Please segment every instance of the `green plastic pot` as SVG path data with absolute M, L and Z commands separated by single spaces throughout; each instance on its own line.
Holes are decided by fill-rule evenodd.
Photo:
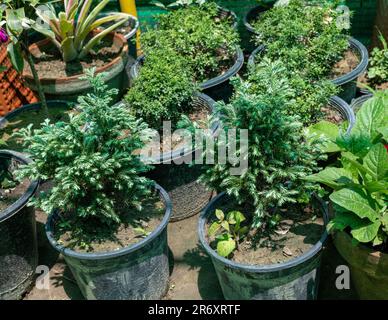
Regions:
M 383 253 L 372 249 L 361 244 L 355 245 L 352 242 L 352 238 L 347 232 L 336 232 L 333 236 L 335 246 L 342 257 L 346 260 L 350 267 L 351 277 L 360 299 L 365 300 L 388 300 L 388 254 Z
M 289 261 L 282 263 L 270 265 L 250 265 L 234 262 L 219 255 L 208 244 L 205 226 L 214 210 L 219 207 L 222 202 L 231 201 L 225 193 L 221 193 L 210 202 L 201 215 L 198 225 L 198 232 L 201 245 L 212 260 L 225 299 L 230 300 L 282 300 L 286 299 L 299 300 L 316 299 L 318 290 L 322 248 L 328 236 L 325 229 L 320 239 L 309 251 L 298 257 Z M 328 214 L 327 209 L 324 203 L 318 199 L 325 222 L 327 223 L 328 219 Z

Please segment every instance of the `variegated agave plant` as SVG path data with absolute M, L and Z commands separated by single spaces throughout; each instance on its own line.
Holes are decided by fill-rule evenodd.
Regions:
M 50 4 L 38 7 L 36 11 L 37 14 L 48 27 L 39 31 L 47 36 L 61 52 L 64 61 L 68 62 L 85 57 L 95 45 L 111 32 L 128 21 L 133 16 L 123 13 L 114 13 L 101 18 L 97 18 L 101 12 L 110 0 L 102 0 L 90 11 L 93 0 L 64 0 L 64 7 L 65 11 L 56 14 L 54 7 Z M 90 36 L 91 32 L 107 22 L 114 23 L 97 34 Z

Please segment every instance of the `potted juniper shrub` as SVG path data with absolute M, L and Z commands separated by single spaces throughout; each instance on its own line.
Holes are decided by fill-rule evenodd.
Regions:
M 289 69 L 302 74 L 304 78 L 313 82 L 328 79 L 341 89 L 337 95 L 348 103 L 355 97 L 357 86 L 356 79 L 367 69 L 368 59 L 368 52 L 364 45 L 357 40 L 346 35 L 344 31 L 346 26 L 339 23 L 341 14 L 335 10 L 335 5 L 331 3 L 321 3 L 317 5 L 307 5 L 305 0 L 292 0 L 286 5 L 278 5 L 260 15 L 259 19 L 253 23 L 256 33 L 256 43 L 258 47 L 252 54 L 250 58 L 250 64 L 264 55 L 272 59 L 281 59 L 287 63 Z
M 388 91 L 375 92 L 374 97 L 365 102 L 357 113 L 357 121 L 350 134 L 335 137 L 325 134 L 329 145 L 333 148 L 337 148 L 341 154 L 340 161 L 336 166 L 330 166 L 308 178 L 308 180 L 321 183 L 329 189 L 331 193 L 329 197 L 333 207 L 333 217 L 328 226 L 328 230 L 332 233 L 335 246 L 350 267 L 352 280 L 360 299 L 388 299 L 388 212 L 387 208 L 388 200 L 388 131 Z
M 89 83 L 85 80 L 80 79 L 87 68 L 96 68 L 96 73 L 104 72 L 106 82 L 110 88 L 119 88 L 118 94 L 124 90 L 125 76 L 125 68 L 128 58 L 128 48 L 127 39 L 122 35 L 113 31 L 131 21 L 130 25 L 137 29 L 136 18 L 124 13 L 114 13 L 98 18 L 99 15 L 110 0 L 102 0 L 96 6 L 92 6 L 92 0 L 80 2 L 76 0 L 63 1 L 63 11 L 58 12 L 52 4 L 45 4 L 43 8 L 38 6 L 35 13 L 48 27 L 35 30 L 41 33 L 47 38 L 30 45 L 29 48 L 42 89 L 47 98 L 73 101 L 76 102 L 79 95 L 91 90 Z M 31 68 L 25 67 L 23 75 L 31 88 L 37 90 Z M 110 24 L 105 29 L 98 29 L 106 24 Z M 135 34 L 136 30 L 132 31 L 131 35 Z
M 359 82 L 360 82 L 362 86 L 361 91 L 364 94 L 371 94 L 371 90 L 368 89 L 368 87 L 375 90 L 383 90 L 388 89 L 388 46 L 387 41 L 384 37 L 380 32 L 378 37 L 381 43 L 381 48 L 377 47 L 373 48 L 369 62 L 369 66 L 367 72 L 359 78 Z
M 138 75 L 133 81 L 124 100 L 125 104 L 135 116 L 143 118 L 159 135 L 161 139 L 157 138 L 150 149 L 149 161 L 154 164 L 154 169 L 147 175 L 164 186 L 169 193 L 173 204 L 173 212 L 171 220 L 176 221 L 197 214 L 208 202 L 211 196 L 211 192 L 207 191 L 205 187 L 196 181 L 200 173 L 200 166 L 191 164 L 194 160 L 194 148 L 191 143 L 184 135 L 171 133 L 180 127 L 180 121 L 184 120 L 183 116 L 187 116 L 189 122 L 194 121 L 204 122 L 212 114 L 214 107 L 214 101 L 206 95 L 197 91 L 198 87 L 192 80 L 193 72 L 186 59 L 171 48 L 167 47 L 150 51 L 145 62 Z M 214 135 L 216 131 L 216 125 L 208 127 Z M 170 139 L 168 134 L 172 134 Z
M 23 295 L 31 286 L 35 277 L 35 272 L 38 262 L 37 235 L 36 236 L 35 212 L 32 207 L 27 206 L 27 203 L 34 194 L 38 186 L 38 182 L 27 179 L 18 181 L 15 176 L 16 170 L 21 166 L 30 163 L 30 160 L 21 154 L 8 150 L 0 150 L 0 253 L 0 300 L 13 300 L 22 298 Z
M 199 222 L 198 229 L 200 242 L 212 260 L 225 298 L 231 299 L 314 299 L 317 295 L 321 249 L 327 235 L 325 229 L 326 211 L 318 197 L 320 190 L 318 185 L 304 180 L 303 178 L 318 170 L 317 161 L 321 159 L 320 143 L 317 139 L 311 144 L 306 141 L 302 124 L 296 115 L 287 115 L 287 110 L 293 94 L 286 81 L 280 78 L 278 62 L 269 62 L 263 67 L 261 73 L 263 83 L 267 83 L 259 92 L 251 93 L 249 89 L 250 84 L 239 79 L 235 79 L 236 93 L 229 104 L 219 103 L 217 107 L 223 128 L 250 129 L 246 143 L 242 144 L 243 136 L 237 134 L 236 145 L 236 154 L 248 160 L 247 168 L 238 173 L 231 171 L 240 165 L 232 162 L 206 167 L 201 180 L 219 193 L 204 210 Z M 225 147 L 225 139 L 218 139 L 216 143 L 217 151 Z
M 341 126 L 342 130 L 349 132 L 353 126 L 355 121 L 355 116 L 350 106 L 344 100 L 334 95 L 339 91 L 330 81 L 326 80 L 311 81 L 303 75 L 288 68 L 288 64 L 278 60 L 277 65 L 278 70 L 276 74 L 281 81 L 286 81 L 291 88 L 293 93 L 292 100 L 287 109 L 287 113 L 291 115 L 298 115 L 304 126 L 309 126 L 313 123 L 316 123 L 323 119 L 327 121 Z M 266 86 L 261 76 L 263 66 L 262 62 L 249 65 L 247 76 L 247 81 L 251 84 L 249 89 L 252 93 L 259 92 Z M 263 57 L 263 61 L 270 61 L 269 57 Z
M 234 21 L 229 15 L 220 15 L 218 5 L 212 1 L 203 3 L 183 6 L 158 16 L 156 28 L 148 30 L 141 35 L 142 48 L 145 55 L 138 58 L 131 71 L 131 78 L 135 78 L 148 54 L 156 48 L 170 48 L 185 58 L 193 71 L 193 81 L 199 85 L 202 91 L 216 100 L 229 98 L 232 94 L 229 79 L 237 73 L 243 65 L 244 59 L 243 54 L 238 45 L 239 39 L 238 34 L 234 27 Z
M 19 178 L 50 180 L 53 187 L 33 198 L 32 203 L 49 214 L 46 226 L 46 234 L 51 245 L 64 256 L 66 262 L 72 272 L 83 295 L 88 299 L 160 299 L 168 289 L 169 271 L 167 237 L 167 226 L 171 212 L 171 204 L 167 193 L 157 184 L 142 175 L 150 168 L 143 163 L 138 153 L 150 139 L 152 133 L 141 119 L 136 119 L 129 110 L 121 105 L 111 106 L 118 89 L 109 89 L 104 83 L 105 75 L 100 73 L 94 76 L 94 69 L 86 73 L 94 91 L 78 99 L 80 112 L 72 116 L 68 122 L 44 123 L 41 128 L 33 131 L 28 128 L 21 129 L 18 133 L 34 162 L 18 169 Z

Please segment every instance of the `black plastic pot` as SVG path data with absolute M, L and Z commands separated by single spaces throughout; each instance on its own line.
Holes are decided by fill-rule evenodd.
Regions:
M 20 299 L 24 293 L 33 283 L 36 269 L 38 262 L 37 239 L 35 217 L 35 212 L 33 207 L 27 206 L 28 201 L 34 194 L 38 186 L 38 181 L 31 182 L 26 191 L 17 201 L 0 213 L 0 300 L 9 300 Z M 21 164 L 26 164 L 32 161 L 19 153 L 7 150 L 0 150 L 0 161 L 11 160 Z
M 233 93 L 233 88 L 229 81 L 232 77 L 236 75 L 244 64 L 244 56 L 240 47 L 236 47 L 236 52 L 235 61 L 232 67 L 228 71 L 223 74 L 216 77 L 208 80 L 200 85 L 200 89 L 206 94 L 212 98 L 217 101 L 220 100 L 228 101 Z M 142 54 L 135 62 L 132 66 L 130 72 L 130 80 L 136 79 L 139 74 L 141 66 L 144 62 L 146 57 Z
M 10 133 L 12 133 L 12 130 L 16 128 L 20 129 L 20 121 L 21 117 L 28 117 L 33 119 L 35 115 L 34 113 L 40 110 L 42 106 L 40 102 L 31 104 L 24 105 L 14 110 L 3 117 L 0 117 L 0 133 L 4 131 Z M 76 105 L 73 103 L 68 101 L 58 100 L 48 100 L 47 103 L 49 111 L 55 108 L 63 109 L 64 111 L 72 109 Z M 15 144 L 9 147 L 17 151 L 22 151 L 20 145 Z M 52 122 L 59 121 L 63 115 L 58 114 L 58 118 L 51 119 Z
M 357 91 L 357 78 L 363 73 L 364 73 L 368 65 L 368 52 L 366 48 L 362 43 L 355 39 L 349 36 L 349 45 L 351 49 L 355 51 L 359 58 L 360 62 L 355 69 L 348 73 L 338 78 L 332 79 L 332 82 L 336 85 L 340 87 L 340 93 L 337 95 L 348 103 L 349 103 L 355 98 Z M 254 50 L 248 60 L 248 66 L 254 65 L 258 55 L 262 54 L 265 49 L 265 45 L 261 45 Z
M 162 187 L 156 184 L 156 189 L 165 205 L 165 215 L 160 225 L 149 235 L 138 243 L 116 251 L 96 253 L 79 253 L 58 244 L 53 235 L 54 226 L 59 216 L 55 213 L 49 216 L 46 226 L 46 235 L 51 245 L 64 256 L 65 261 L 71 270 L 84 297 L 90 300 L 147 300 L 160 299 L 167 293 L 169 280 L 169 270 L 167 236 L 167 227 L 171 213 L 171 202 L 167 193 Z
M 196 164 L 189 165 L 192 159 L 194 162 L 195 149 L 193 150 L 187 147 L 183 147 L 174 151 L 161 154 L 158 159 L 153 159 L 154 164 L 154 169 L 146 175 L 163 186 L 168 192 L 173 205 L 171 221 L 178 221 L 192 216 L 200 212 L 208 203 L 212 195 L 211 191 L 207 190 L 205 186 L 197 182 L 200 175 L 202 165 Z M 213 114 L 215 111 L 215 101 L 205 94 L 198 93 L 193 104 L 202 105 L 209 109 Z M 215 138 L 219 124 L 215 122 L 210 129 Z
M 265 12 L 273 8 L 275 1 L 268 1 L 270 2 L 266 5 L 262 5 L 254 7 L 248 11 L 246 15 L 244 16 L 243 21 L 245 27 L 248 33 L 248 40 L 244 45 L 244 50 L 249 53 L 253 51 L 257 46 L 254 43 L 254 36 L 259 34 L 255 31 L 255 30 L 251 23 L 253 21 L 259 18 L 260 15 Z
M 348 126 L 346 131 L 347 135 L 352 129 L 355 124 L 356 118 L 354 113 L 351 107 L 342 99 L 337 96 L 334 96 L 330 98 L 329 102 L 329 106 L 339 112 L 344 120 L 348 122 Z
M 369 93 L 371 94 L 364 95 L 358 98 L 353 100 L 350 107 L 352 107 L 351 108 L 355 115 L 358 111 L 366 101 L 373 97 L 373 94 Z
M 231 261 L 218 255 L 208 244 L 205 226 L 210 216 L 221 203 L 229 200 L 225 193 L 221 193 L 210 202 L 201 215 L 198 226 L 199 239 L 204 249 L 211 258 L 217 274 L 225 299 L 230 300 L 241 300 L 294 299 L 299 300 L 316 299 L 318 287 L 322 248 L 328 236 L 325 229 L 320 240 L 310 250 L 301 256 L 284 263 L 269 265 L 247 265 Z M 319 200 L 322 207 L 322 212 L 326 223 L 328 216 L 325 204 Z

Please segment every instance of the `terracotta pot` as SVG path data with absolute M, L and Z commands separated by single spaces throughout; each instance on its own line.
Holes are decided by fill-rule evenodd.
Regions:
M 72 76 L 59 78 L 40 78 L 41 83 L 44 92 L 48 100 L 60 100 L 77 101 L 78 96 L 87 93 L 91 88 L 91 87 L 88 81 L 78 79 L 84 74 L 82 74 Z M 125 72 L 125 68 L 128 58 L 128 46 L 127 41 L 123 35 L 116 33 L 112 33 L 114 47 L 115 46 L 121 50 L 117 57 L 102 67 L 96 68 L 96 74 L 103 72 L 106 72 L 105 83 L 111 88 L 115 88 L 119 89 L 119 96 L 127 86 L 128 81 Z M 29 48 L 30 52 L 35 56 L 38 56 L 44 48 L 51 45 L 50 39 L 46 39 L 33 44 Z M 36 91 L 36 88 L 34 80 L 31 74 L 24 71 L 23 75 L 29 87 Z
M 388 299 L 388 254 L 377 251 L 360 244 L 356 246 L 352 244 L 352 237 L 345 232 L 338 232 L 333 235 L 335 245 L 342 257 L 346 260 L 350 267 L 352 281 L 360 298 L 366 300 L 373 299 L 384 300 Z

